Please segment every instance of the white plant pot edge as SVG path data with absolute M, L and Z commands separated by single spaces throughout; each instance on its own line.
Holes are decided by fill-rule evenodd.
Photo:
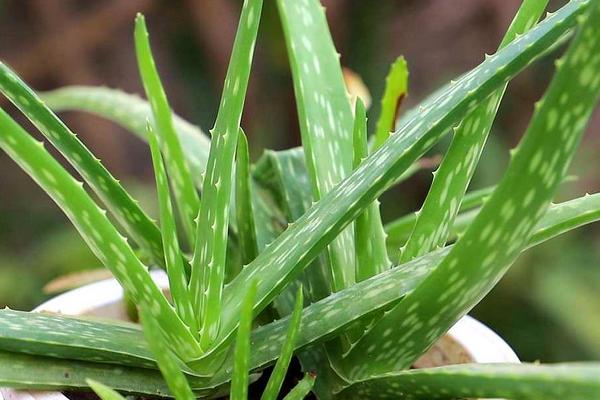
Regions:
M 106 279 L 67 292 L 51 299 L 35 308 L 34 311 L 41 312 L 52 312 L 70 315 L 88 315 L 93 314 L 106 317 L 115 317 L 113 306 L 119 305 L 123 297 L 123 291 L 116 279 Z M 482 363 L 520 363 L 519 358 L 505 341 L 489 328 L 480 322 L 469 316 L 464 316 L 446 333 L 449 337 L 462 346 L 472 359 L 473 362 Z M 60 391 L 38 391 L 16 390 L 8 388 L 0 388 L 0 399 L 9 400 L 68 400 Z M 168 279 L 163 270 L 156 270 L 151 273 L 153 279 L 162 290 L 168 288 Z M 107 311 L 114 315 L 106 315 Z

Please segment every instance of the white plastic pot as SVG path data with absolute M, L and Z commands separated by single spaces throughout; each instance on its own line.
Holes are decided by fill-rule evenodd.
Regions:
M 519 359 L 509 345 L 489 328 L 469 316 L 465 316 L 454 325 L 444 337 L 413 365 L 418 368 L 470 362 L 487 363 L 501 362 L 506 363 L 518 363 Z M 56 297 L 38 306 L 34 311 L 42 311 L 58 313 L 69 315 L 83 315 L 125 320 L 127 318 L 123 304 L 123 290 L 116 280 L 109 279 L 87 285 L 70 291 Z M 60 392 L 14 390 L 6 388 L 0 388 L 0 396 L 7 400 L 69 400 Z M 152 271 L 152 277 L 161 289 L 168 289 L 168 280 L 163 271 Z

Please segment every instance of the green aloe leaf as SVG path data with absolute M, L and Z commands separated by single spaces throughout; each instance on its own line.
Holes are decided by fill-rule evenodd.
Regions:
M 162 332 L 161 328 L 154 319 L 153 315 L 143 307 L 139 310 L 145 338 L 149 346 L 156 358 L 158 366 L 169 388 L 172 395 L 178 400 L 193 400 L 195 397 L 181 369 L 181 363 L 172 352 L 170 346 Z
M 418 212 L 405 215 L 385 225 L 384 229 L 387 235 L 387 239 L 388 247 L 398 247 L 403 246 L 410 235 L 412 231 L 418 215 Z M 489 187 L 470 192 L 465 195 L 459 207 L 459 212 L 463 213 L 465 211 L 481 206 L 484 202 L 491 194 L 495 188 L 495 186 Z M 452 228 L 455 228 L 460 218 L 460 213 L 459 215 L 452 225 Z M 451 232 L 448 238 L 454 238 Z
M 155 367 L 154 357 L 146 345 L 140 329 L 132 324 L 115 324 L 40 313 L 32 313 L 3 309 L 0 313 L 0 348 L 7 351 L 20 352 L 42 355 L 53 355 L 60 358 L 106 362 L 131 366 L 150 368 Z
M 126 392 L 166 397 L 170 395 L 166 384 L 158 371 L 144 368 L 131 368 L 120 365 L 115 365 L 100 363 L 66 360 L 6 352 L 0 352 L 0 385 L 17 389 L 56 390 L 77 389 L 85 389 L 89 387 L 88 379 L 105 382 L 109 382 L 114 389 Z
M 109 387 L 97 381 L 90 379 L 86 379 L 87 383 L 94 392 L 103 400 L 124 400 L 126 399 L 117 392 Z
M 203 195 L 199 212 L 190 284 L 195 310 L 201 319 L 201 346 L 206 349 L 210 346 L 219 333 L 222 305 L 222 296 L 225 273 L 227 240 L 231 190 L 234 168 L 234 160 L 245 96 L 247 88 L 263 2 L 262 0 L 245 0 L 233 48 L 220 106 L 212 133 L 211 146 L 202 191 Z
M 152 120 L 152 111 L 148 102 L 135 95 L 126 93 L 121 90 L 103 87 L 83 86 L 70 86 L 39 94 L 40 98 L 55 112 L 68 111 L 85 111 L 105 118 L 118 124 L 146 141 L 146 123 L 148 119 Z M 173 113 L 172 120 L 192 176 L 199 188 L 201 183 L 201 177 L 205 170 L 210 144 L 209 138 L 203 133 L 201 129 Z
M 589 2 L 585 0 L 575 0 L 565 6 L 528 33 L 496 55 L 491 57 L 424 106 L 424 112 L 411 123 L 407 124 L 399 134 L 391 136 L 379 150 L 370 156 L 347 178 L 342 181 L 277 238 L 227 286 L 224 292 L 224 305 L 222 309 L 222 325 L 220 341 L 226 339 L 236 327 L 240 303 L 239 294 L 248 281 L 259 276 L 256 310 L 262 310 L 281 292 L 288 282 L 319 254 L 321 250 L 391 184 L 421 155 L 428 149 L 460 118 L 494 90 L 535 59 L 546 47 L 559 38 L 575 24 L 577 16 L 587 9 Z
M 151 125 L 147 125 L 147 134 L 149 141 L 155 175 L 160 213 L 160 218 L 164 249 L 165 259 L 169 281 L 169 288 L 178 314 L 187 326 L 194 327 L 197 325 L 188 290 L 187 276 L 184 267 L 184 259 L 180 249 L 175 222 L 166 170 L 160 151 L 158 140 L 153 132 Z
M 313 373 L 307 373 L 304 377 L 283 399 L 286 400 L 301 400 L 305 398 L 309 394 L 313 387 L 315 383 L 316 377 Z
M 242 306 L 239 325 L 235 344 L 233 370 L 230 399 L 235 400 L 246 400 L 248 396 L 249 373 L 250 367 L 249 361 L 250 357 L 251 341 L 250 343 L 253 315 L 253 307 L 254 297 L 256 293 L 256 282 L 251 282 L 246 292 Z
M 170 107 L 157 70 L 150 46 L 148 33 L 143 15 L 138 14 L 135 23 L 135 45 L 139 70 L 145 91 L 150 103 L 154 122 L 166 165 L 168 169 L 182 224 L 187 235 L 189 243 L 193 243 L 195 230 L 194 219 L 197 215 L 200 204 L 199 199 L 174 126 Z
M 293 77 L 302 141 L 314 199 L 319 200 L 352 171 L 352 128 L 352 111 L 344 82 L 338 54 L 335 49 L 328 27 L 323 8 L 318 0 L 310 0 L 302 2 L 291 0 L 278 0 L 277 4 L 284 31 Z M 354 244 L 352 228 L 344 229 L 328 246 L 328 254 L 331 272 L 331 290 L 338 291 L 354 283 Z
M 339 395 L 340 398 L 356 399 L 441 399 L 464 398 L 495 398 L 527 400 L 588 400 L 597 397 L 600 392 L 600 363 L 567 363 L 542 365 L 536 364 L 463 364 L 432 368 L 407 370 L 364 381 L 351 386 Z
M 403 56 L 397 58 L 391 66 L 386 79 L 386 83 L 383 96 L 381 100 L 381 113 L 377 122 L 374 138 L 373 149 L 375 150 L 383 144 L 394 130 L 399 107 L 408 90 L 408 66 Z
M 458 235 L 465 231 L 474 219 L 478 212 L 480 207 L 495 189 L 495 185 L 467 193 L 463 199 L 460 208 L 460 212 L 455 219 L 449 232 L 448 240 L 452 241 L 456 239 Z M 387 235 L 387 244 L 388 250 L 402 246 L 409 236 L 412 230 L 413 225 L 416 220 L 417 216 L 414 212 L 399 218 L 385 225 L 384 229 Z M 591 206 L 593 211 L 593 199 L 586 200 L 585 197 L 590 196 L 589 194 L 577 200 L 573 200 L 572 209 L 574 213 L 581 213 L 585 222 L 585 213 Z M 556 205 L 551 205 L 551 209 L 560 208 L 561 212 L 565 212 L 567 203 Z M 569 222 L 574 226 L 577 226 L 575 220 Z M 542 235 L 541 231 L 533 236 Z M 546 221 L 545 217 L 542 222 Z
M 254 211 L 252 202 L 253 194 L 248 145 L 247 139 L 243 131 L 240 130 L 236 155 L 236 213 L 238 230 L 238 234 L 240 242 L 240 248 L 242 255 L 242 265 L 248 264 L 255 258 L 258 253 L 258 246 L 254 216 Z
M 140 329 L 134 325 L 115 324 L 56 315 L 23 312 L 5 309 L 0 311 L 0 349 L 15 352 L 24 352 L 70 359 L 88 360 L 156 369 L 155 357 L 147 346 Z M 298 350 L 334 335 L 358 319 L 392 304 L 414 289 L 450 250 L 450 246 L 442 250 L 414 260 L 354 286 L 305 308 L 302 313 L 300 328 L 294 347 Z M 600 194 L 594 194 L 552 206 L 537 227 L 528 247 L 542 242 L 583 225 L 600 220 Z M 253 334 L 252 368 L 262 367 L 277 358 L 285 341 L 290 321 L 288 317 L 256 329 Z M 193 374 L 192 370 L 185 370 L 189 374 Z M 343 312 L 332 312 L 336 310 L 346 310 Z
M 287 331 L 286 337 L 279 357 L 269 379 L 260 400 L 276 400 L 280 390 L 293 354 L 296 338 L 299 330 L 303 306 L 302 288 L 300 287 L 297 291 L 294 310 L 290 318 L 290 322 Z
M 354 225 L 356 252 L 356 281 L 359 282 L 381 273 L 390 267 L 390 261 L 388 257 L 386 246 L 386 238 L 381 221 L 379 209 L 379 202 L 376 200 L 366 208 L 366 209 L 356 220 Z M 357 98 L 355 111 L 354 134 L 354 156 L 353 165 L 356 169 L 368 154 L 367 133 L 367 125 L 366 112 L 363 104 L 361 100 Z
M 52 198 L 68 217 L 93 252 L 113 274 L 138 305 L 148 306 L 163 328 L 179 354 L 192 358 L 199 357 L 199 350 L 193 337 L 151 278 L 146 266 L 139 260 L 127 241 L 110 222 L 105 212 L 95 203 L 84 189 L 82 183 L 75 180 L 44 148 L 42 143 L 35 140 L 4 112 L 0 109 L 0 146 Z
M 89 185 L 116 218 L 119 223 L 143 250 L 156 262 L 162 265 L 164 260 L 159 229 L 121 185 L 75 135 L 43 102 L 17 75 L 4 64 L 0 62 L 0 89 L 27 117 L 39 130 L 63 155 Z
M 516 151 L 502 180 L 473 222 L 442 262 L 415 290 L 381 319 L 355 346 L 347 358 L 353 368 L 348 372 L 354 377 L 366 377 L 406 368 L 458 320 L 484 297 L 504 274 L 529 241 L 536 225 L 546 212 L 557 188 L 564 176 L 600 94 L 600 77 L 594 72 L 600 69 L 600 57 L 595 57 L 600 51 L 600 3 L 593 1 L 588 13 L 580 17 L 580 29 L 563 59 L 557 61 L 557 71 L 545 95 L 536 106 L 536 111 L 524 136 Z M 368 365 L 356 364 L 367 355 L 378 362 Z
M 446 243 L 449 231 L 457 214 L 464 194 L 472 177 L 496 115 L 496 113 L 506 88 L 506 83 L 475 109 L 468 114 L 454 130 L 454 136 L 450 146 L 440 166 L 434 174 L 434 178 L 425 201 L 422 206 L 410 237 L 401 252 L 400 263 L 410 260 Z M 504 47 L 519 35 L 525 32 L 536 24 L 547 5 L 548 0 L 524 0 L 500 45 L 500 49 Z

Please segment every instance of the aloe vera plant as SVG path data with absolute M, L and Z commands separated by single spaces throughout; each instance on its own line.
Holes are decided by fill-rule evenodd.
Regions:
M 253 167 L 241 120 L 262 9 L 262 0 L 245 0 L 216 121 L 209 141 L 199 129 L 172 114 L 158 74 L 143 17 L 138 15 L 135 28 L 136 54 L 148 102 L 114 90 L 76 86 L 38 95 L 7 66 L 0 64 L 0 91 L 16 105 L 77 170 L 85 182 L 79 182 L 37 141 L 5 112 L 0 110 L 0 147 L 44 189 L 63 211 L 98 258 L 110 270 L 139 310 L 142 325 L 6 310 L 0 311 L 0 385 L 16 388 L 95 391 L 103 400 L 120 400 L 125 395 L 145 394 L 184 400 L 200 397 L 248 398 L 249 384 L 273 366 L 261 399 L 279 398 L 291 359 L 296 355 L 305 373 L 284 398 L 300 399 L 312 392 L 322 399 L 370 398 L 447 399 L 466 397 L 532 399 L 590 399 L 600 396 L 600 364 L 470 364 L 411 370 L 411 365 L 492 289 L 519 255 L 527 249 L 580 226 L 600 220 L 600 193 L 552 205 L 600 95 L 600 1 L 573 0 L 538 23 L 548 1 L 524 0 L 495 55 L 432 94 L 399 119 L 398 106 L 408 87 L 407 61 L 400 57 L 391 67 L 375 132 L 368 138 L 367 111 L 360 100 L 352 107 L 323 10 L 318 0 L 276 0 L 290 59 L 303 146 L 285 151 L 268 151 Z M 556 63 L 556 72 L 501 180 L 496 186 L 475 192 L 466 192 L 508 82 L 556 44 L 570 37 L 569 49 Z M 155 173 L 160 222 L 156 224 L 54 113 L 66 109 L 90 111 L 116 121 L 149 142 Z M 379 196 L 400 182 L 425 153 L 451 130 L 454 136 L 420 211 L 384 225 L 379 212 Z M 148 272 L 149 267 L 164 268 L 169 278 L 170 300 L 160 291 Z M 97 194 L 105 212 L 87 190 L 87 186 Z M 192 246 L 192 254 L 185 254 L 183 242 Z

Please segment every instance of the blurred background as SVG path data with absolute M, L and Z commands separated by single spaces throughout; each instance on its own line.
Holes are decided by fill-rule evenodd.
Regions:
M 0 58 L 14 68 L 31 86 L 42 91 L 69 85 L 104 85 L 142 94 L 133 48 L 133 19 L 138 10 L 146 14 L 154 52 L 168 96 L 176 112 L 206 130 L 212 128 L 242 0 L 106 0 L 88 1 L 66 0 L 0 0 Z M 410 68 L 410 90 L 402 110 L 411 107 L 439 85 L 479 64 L 485 53 L 493 53 L 520 2 L 516 0 L 380 0 L 376 2 L 352 0 L 323 0 L 336 46 L 342 55 L 342 64 L 359 75 L 375 99 L 369 113 L 372 122 L 377 118 L 379 100 L 389 65 L 398 55 L 405 55 Z M 528 251 L 472 314 L 491 326 L 512 345 L 523 360 L 562 361 L 600 358 L 600 224 L 583 228 Z M 75 271 L 98 268 L 99 264 L 55 205 L 3 152 L 0 156 L 0 305 L 28 310 L 49 296 L 42 289 L 50 280 Z M 266 0 L 243 123 L 251 144 L 253 159 L 257 159 L 265 148 L 282 149 L 300 145 L 291 78 L 275 2 Z M 531 114 L 533 102 L 541 96 L 553 72 L 552 55 L 524 71 L 509 87 L 471 189 L 496 183 L 507 164 L 508 150 L 517 144 Z M 154 206 L 153 178 L 147 145 L 111 123 L 89 115 L 65 113 L 64 118 L 117 177 L 152 211 Z M 600 189 L 600 113 L 596 113 L 570 172 L 577 180 L 564 185 L 557 200 L 567 199 Z M 423 171 L 383 197 L 383 216 L 388 221 L 419 208 L 431 180 L 431 172 Z M 1 97 L 0 104 L 34 133 L 34 129 Z M 551 1 L 551 10 L 561 6 L 561 1 Z M 444 143 L 434 151 L 443 152 Z

